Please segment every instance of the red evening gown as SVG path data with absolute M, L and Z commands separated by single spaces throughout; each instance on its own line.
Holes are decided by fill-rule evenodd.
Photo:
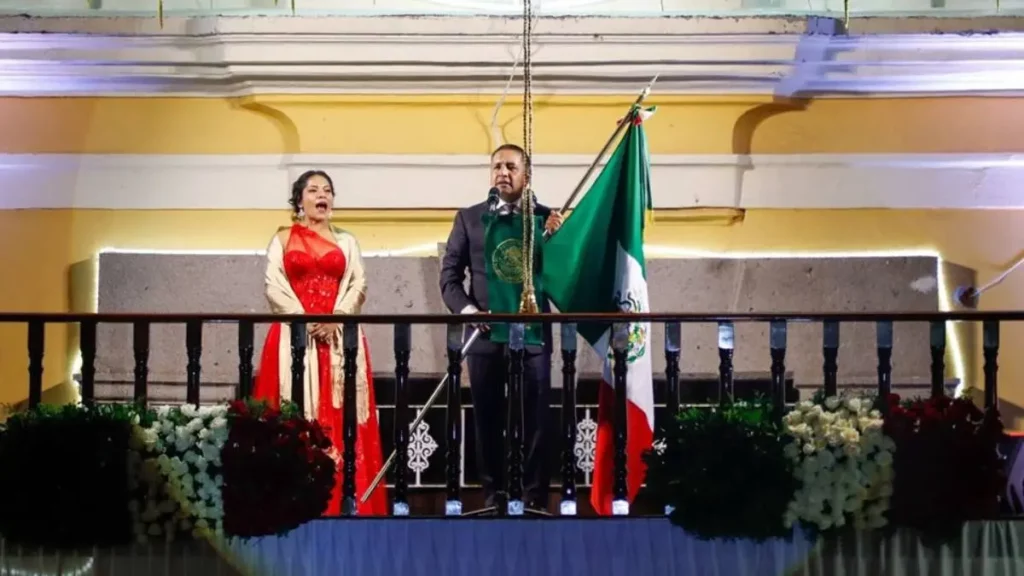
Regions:
M 297 224 L 292 227 L 283 256 L 284 269 L 290 285 L 308 314 L 333 314 L 341 280 L 346 268 L 346 257 L 336 244 L 303 226 Z M 333 407 L 330 349 L 328 344 L 318 342 L 315 347 L 318 358 L 319 405 L 317 409 L 317 419 L 324 428 L 338 452 L 338 475 L 331 499 L 324 512 L 326 516 L 340 515 L 341 509 L 343 471 L 342 409 Z M 382 466 L 382 453 L 368 346 L 363 335 L 368 383 L 369 419 L 358 427 L 356 445 L 356 497 L 358 501 Z M 254 396 L 280 405 L 279 346 L 281 335 L 281 324 L 273 324 L 268 333 L 254 385 Z M 387 515 L 386 489 L 382 483 L 368 501 L 358 505 L 358 515 Z

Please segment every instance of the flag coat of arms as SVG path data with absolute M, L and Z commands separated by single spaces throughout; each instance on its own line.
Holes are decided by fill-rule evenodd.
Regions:
M 625 120 L 630 123 L 618 146 L 599 175 L 558 232 L 545 243 L 543 275 L 547 296 L 559 311 L 565 313 L 610 312 L 650 312 L 642 234 L 651 208 L 650 162 L 642 123 L 652 112 L 635 108 Z M 646 469 L 642 455 L 653 443 L 654 415 L 651 333 L 650 323 L 640 322 L 628 325 L 626 393 L 627 497 L 631 502 L 644 480 Z M 602 382 L 599 392 L 598 424 L 591 501 L 595 510 L 602 515 L 613 514 L 614 431 L 612 426 L 614 399 L 612 372 L 612 326 L 606 323 L 580 323 L 578 332 L 604 361 Z

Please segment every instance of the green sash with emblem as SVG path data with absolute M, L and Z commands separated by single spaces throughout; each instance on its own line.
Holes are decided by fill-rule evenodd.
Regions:
M 485 213 L 482 220 L 485 228 L 484 250 L 488 283 L 488 299 L 490 311 L 494 313 L 518 313 L 522 294 L 524 268 L 522 259 L 523 253 L 523 218 L 522 214 L 500 215 Z M 543 218 L 534 215 L 534 288 L 538 305 L 542 303 L 544 298 L 541 280 L 541 246 L 543 235 Z M 543 341 L 542 324 L 526 324 L 525 345 L 541 345 Z M 490 340 L 497 343 L 507 343 L 509 336 L 508 324 L 491 324 Z

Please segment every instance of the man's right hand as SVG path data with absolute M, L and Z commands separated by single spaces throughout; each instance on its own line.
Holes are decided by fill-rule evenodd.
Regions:
M 464 315 L 486 315 L 488 312 L 481 312 L 474 305 L 469 305 L 460 312 Z M 482 322 L 471 322 L 466 323 L 474 328 L 480 330 L 485 333 L 489 331 L 489 324 Z

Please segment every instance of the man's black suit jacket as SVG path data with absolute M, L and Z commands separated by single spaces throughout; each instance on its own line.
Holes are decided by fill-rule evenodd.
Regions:
M 483 217 L 488 209 L 487 202 L 482 203 L 458 210 L 448 239 L 440 274 L 440 288 L 443 302 L 452 313 L 459 314 L 471 304 L 484 313 L 488 311 L 488 284 L 485 265 Z M 472 346 L 468 353 L 487 354 L 496 352 L 501 349 L 485 333 Z M 551 352 L 551 325 L 544 325 L 544 351 Z M 552 209 L 536 203 L 534 210 L 535 215 L 546 219 Z M 546 298 L 539 297 L 538 306 L 542 312 L 550 312 L 550 307 Z M 541 351 L 540 346 L 528 346 L 527 351 L 534 354 Z M 467 268 L 470 280 L 468 293 L 464 285 Z M 541 259 L 534 262 L 538 272 L 544 264 Z M 538 237 L 537 242 L 544 241 Z

